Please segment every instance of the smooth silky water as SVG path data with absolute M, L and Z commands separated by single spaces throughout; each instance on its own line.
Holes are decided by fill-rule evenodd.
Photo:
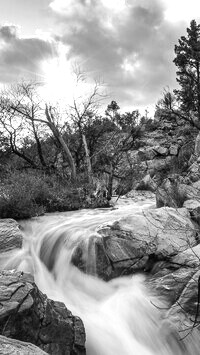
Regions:
M 94 276 L 82 273 L 70 262 L 75 249 L 80 242 L 87 244 L 90 237 L 95 236 L 101 237 L 96 231 L 97 227 L 104 223 L 112 221 L 128 215 L 142 213 L 142 210 L 155 207 L 152 199 L 145 202 L 134 203 L 130 200 L 121 200 L 116 209 L 100 209 L 48 214 L 42 217 L 35 218 L 26 222 L 21 222 L 22 229 L 24 234 L 24 244 L 22 250 L 5 254 L 0 263 L 1 268 L 16 269 L 33 274 L 36 283 L 41 291 L 46 294 L 52 299 L 64 302 L 67 308 L 83 320 L 86 331 L 86 346 L 88 355 L 196 355 L 200 354 L 199 336 L 193 333 L 181 340 L 178 333 L 170 322 L 164 319 L 165 302 L 145 285 L 145 275 L 139 275 L 116 278 L 106 283 Z M 95 262 L 94 252 L 92 255 L 88 254 L 89 263 Z

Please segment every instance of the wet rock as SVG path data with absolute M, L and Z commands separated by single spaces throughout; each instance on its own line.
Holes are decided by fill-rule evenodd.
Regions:
M 6 252 L 16 248 L 21 248 L 22 246 L 23 237 L 21 232 L 19 228 L 19 225 L 15 220 L 11 219 L 0 219 L 0 253 Z
M 186 282 L 184 287 L 180 295 L 176 301 L 172 306 L 167 314 L 167 318 L 170 319 L 173 324 L 176 324 L 178 330 L 181 331 L 183 337 L 190 333 L 192 329 L 198 326 L 200 322 L 200 316 L 198 310 L 199 288 L 200 270 L 197 269 L 188 282 Z
M 168 307 L 171 307 L 178 299 L 185 286 L 189 281 L 192 277 L 196 271 L 192 268 L 190 268 L 182 267 L 176 270 L 171 270 L 167 269 L 167 266 L 166 264 L 165 267 L 163 265 L 163 269 L 159 270 L 159 272 L 154 275 L 153 276 L 149 282 L 149 284 L 154 291 L 159 295 L 164 297 L 167 301 L 168 303 Z M 169 265 L 168 266 L 172 268 L 173 264 Z
M 0 336 L 0 354 L 3 355 L 47 355 L 47 353 L 43 351 L 39 348 L 29 343 L 20 341 L 15 339 L 8 338 L 3 336 Z
M 159 266 L 152 270 L 150 278 L 148 281 L 152 288 L 157 291 L 158 294 L 164 296 L 168 303 L 170 308 L 174 303 L 178 301 L 180 297 L 182 292 L 187 285 L 196 273 L 199 268 L 200 262 L 200 244 L 193 247 L 190 247 L 184 251 L 179 253 L 175 256 L 170 258 L 166 261 L 159 263 Z
M 82 322 L 78 317 L 74 317 L 62 302 L 56 302 L 49 299 L 38 290 L 31 275 L 20 272 L 2 271 L 0 274 L 0 334 L 9 338 L 13 338 L 22 341 L 29 342 L 39 347 L 43 350 L 50 354 L 57 355 L 85 354 L 85 334 Z
M 105 280 L 109 280 L 112 276 L 112 267 L 111 262 L 107 255 L 104 245 L 103 240 L 100 236 L 94 236 L 96 235 L 90 237 L 87 242 L 81 241 L 73 253 L 71 261 L 76 266 L 82 271 L 88 274 L 92 275 L 96 275 L 101 278 Z
M 131 273 L 140 270 L 145 270 L 149 262 L 149 258 L 156 260 L 164 260 L 175 255 L 188 248 L 188 244 L 195 246 L 198 242 L 198 226 L 191 221 L 189 213 L 186 209 L 181 209 L 177 210 L 170 208 L 162 208 L 147 211 L 141 215 L 140 214 L 123 218 L 113 223 L 103 225 L 98 229 L 98 233 L 102 235 L 104 247 L 104 252 L 112 265 L 113 271 L 112 275 L 117 276 L 127 273 Z
M 172 255 L 176 255 L 178 252 L 188 249 L 188 239 L 191 246 L 195 246 L 197 243 L 197 226 L 191 222 L 188 211 L 184 208 L 176 210 L 171 208 L 162 208 L 160 209 L 149 210 L 137 215 L 126 217 L 99 229 L 98 232 L 102 235 L 106 237 L 105 244 L 107 246 L 106 251 L 114 255 L 114 251 L 110 246 L 108 249 L 108 243 L 112 244 L 112 240 L 119 239 L 125 242 L 129 242 L 130 246 L 134 247 L 136 253 L 142 255 L 146 254 L 148 255 L 153 253 L 161 257 Z

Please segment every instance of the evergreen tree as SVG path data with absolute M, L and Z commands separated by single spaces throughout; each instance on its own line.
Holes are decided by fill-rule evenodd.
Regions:
M 177 81 L 179 84 L 180 88 L 174 91 L 179 104 L 179 107 L 186 120 L 188 120 L 193 123 L 196 127 L 200 129 L 200 25 L 197 25 L 196 21 L 192 20 L 190 24 L 190 28 L 187 28 L 187 36 L 182 36 L 179 40 L 179 44 L 175 46 L 175 52 L 176 56 L 174 62 L 178 69 L 176 75 L 177 73 Z

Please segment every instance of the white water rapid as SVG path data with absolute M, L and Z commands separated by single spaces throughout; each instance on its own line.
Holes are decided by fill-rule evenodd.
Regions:
M 117 209 L 86 210 L 71 212 L 50 214 L 21 224 L 24 230 L 24 245 L 21 251 L 13 252 L 0 261 L 1 267 L 16 269 L 32 273 L 40 290 L 48 295 L 52 299 L 62 301 L 73 314 L 81 317 L 84 323 L 86 331 L 86 338 L 87 355 L 196 355 L 200 354 L 199 346 L 191 336 L 183 341 L 179 340 L 179 335 L 175 330 L 163 317 L 162 310 L 165 306 L 162 300 L 145 286 L 145 277 L 141 275 L 119 278 L 106 282 L 92 276 L 84 274 L 71 264 L 70 260 L 77 243 L 83 240 L 85 242 L 95 233 L 95 229 L 102 223 L 115 220 L 123 216 L 135 213 L 154 206 L 151 200 L 144 203 L 128 203 L 123 199 Z

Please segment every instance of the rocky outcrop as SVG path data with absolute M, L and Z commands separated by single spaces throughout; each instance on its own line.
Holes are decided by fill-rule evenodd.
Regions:
M 3 355 L 46 355 L 48 354 L 37 347 L 29 343 L 24 342 L 2 336 L 0 336 L 0 354 Z
M 200 272 L 199 268 L 200 264 L 200 243 L 197 246 L 189 248 L 183 252 L 178 254 L 174 257 L 170 258 L 166 261 L 157 263 L 152 270 L 150 279 L 148 281 L 152 288 L 160 295 L 164 296 L 168 303 L 169 310 L 168 315 L 169 317 L 176 318 L 176 324 L 178 321 L 178 326 L 179 330 L 186 328 L 186 324 L 180 324 L 182 319 L 187 320 L 188 325 L 192 326 L 190 318 L 192 316 L 194 320 L 196 316 L 200 317 L 197 311 L 199 287 L 199 280 Z M 199 322 L 199 318 L 195 320 Z M 179 320 L 180 313 L 181 315 Z
M 177 210 L 170 208 L 162 208 L 149 210 L 143 213 L 123 218 L 118 221 L 112 223 L 108 223 L 99 227 L 97 236 L 91 239 L 90 244 L 87 250 L 96 250 L 96 258 L 92 259 L 97 263 L 93 268 L 98 276 L 106 279 L 143 270 L 147 271 L 151 269 L 156 261 L 162 260 L 174 256 L 188 248 L 188 245 L 194 246 L 198 243 L 199 237 L 199 229 L 197 225 L 190 220 L 189 212 L 185 208 Z M 75 264 L 83 270 L 87 270 L 86 259 L 91 259 L 91 254 L 84 258 L 85 252 L 83 248 L 83 244 L 80 244 L 75 252 L 72 259 Z
M 19 225 L 15 220 L 11 219 L 0 219 L 0 253 L 6 252 L 11 250 L 13 249 L 20 248 L 22 247 L 22 243 L 23 237 L 21 232 L 19 228 Z
M 198 309 L 199 305 L 199 288 L 200 270 L 196 270 L 196 271 L 189 280 L 189 281 L 185 283 L 185 286 L 180 294 L 180 295 L 176 301 L 172 306 L 169 311 L 167 315 L 173 322 L 177 324 L 180 331 L 185 331 L 186 333 L 194 327 L 198 325 L 200 321 L 200 317 Z
M 49 354 L 56 355 L 60 354 L 67 355 L 75 354 L 80 355 L 85 354 L 85 333 L 82 321 L 77 317 L 73 316 L 63 303 L 59 302 L 55 302 L 49 299 L 45 295 L 40 292 L 35 284 L 31 275 L 20 272 L 2 271 L 0 274 L 0 334 L 7 337 L 31 343 L 39 347 Z

